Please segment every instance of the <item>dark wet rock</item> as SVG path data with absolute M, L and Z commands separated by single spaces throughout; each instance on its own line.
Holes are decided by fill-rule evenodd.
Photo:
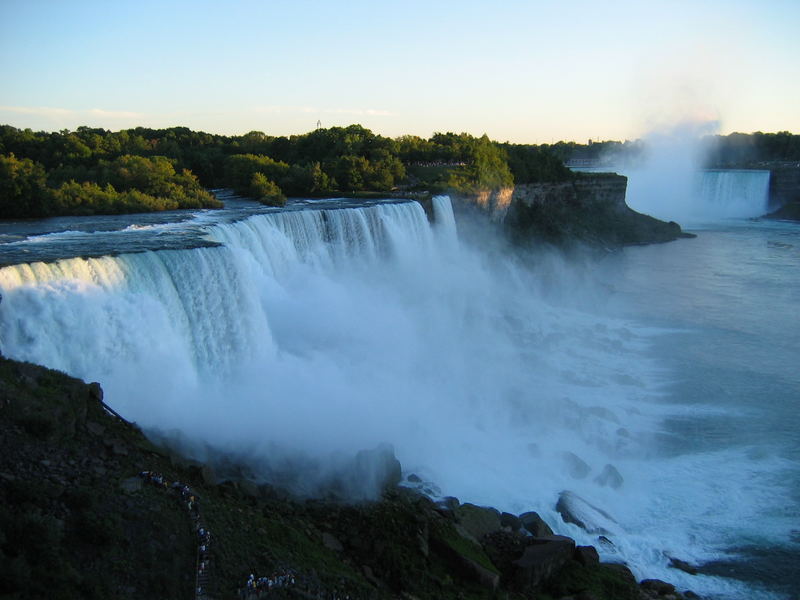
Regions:
M 645 591 L 654 593 L 658 596 L 664 596 L 669 594 L 673 594 L 676 592 L 674 585 L 668 583 L 657 579 L 647 579 L 640 582 L 641 589 Z
M 692 575 L 696 575 L 698 573 L 697 569 L 687 562 L 673 557 L 669 557 L 670 561 L 669 566 L 676 569 L 680 570 Z
M 524 589 L 533 588 L 549 578 L 565 565 L 572 559 L 575 549 L 575 541 L 563 536 L 546 536 L 534 539 L 536 542 L 526 547 L 521 557 L 513 563 L 515 568 L 514 579 L 517 585 Z
M 553 535 L 553 531 L 545 521 L 535 512 L 531 511 L 521 514 L 519 517 L 523 527 L 534 536 L 539 537 Z
M 455 518 L 455 511 L 459 508 L 460 504 L 459 500 L 451 495 L 436 502 L 435 508 L 439 513 L 451 518 Z
M 574 479 L 585 479 L 591 471 L 591 467 L 577 455 L 571 452 L 564 452 L 562 455 L 568 474 Z
M 599 555 L 596 549 L 592 546 L 577 546 L 574 557 L 577 562 L 584 566 L 595 566 L 599 564 Z
M 483 549 L 480 544 L 474 541 L 465 530 L 458 525 L 454 525 L 447 522 L 440 522 L 431 529 L 430 543 L 432 550 L 448 559 L 464 577 L 478 582 L 485 587 L 495 590 L 500 582 L 500 572 Z
M 394 487 L 402 481 L 402 468 L 394 453 L 394 448 L 388 444 L 381 444 L 370 450 L 362 450 L 357 453 L 353 464 L 348 483 L 353 497 L 378 497 L 382 491 Z
M 602 486 L 608 486 L 614 489 L 618 489 L 622 486 L 624 479 L 617 469 L 612 464 L 606 464 L 601 472 L 594 480 L 597 483 Z
M 90 398 L 95 401 L 102 402 L 104 398 L 104 392 L 99 382 L 93 382 L 88 385 L 88 389 Z
M 601 536 L 598 536 L 598 543 L 599 543 L 603 546 L 609 549 L 614 549 L 615 547 L 614 543 L 607 537 L 603 535 L 599 535 Z
M 501 529 L 501 524 L 500 513 L 496 509 L 489 507 L 481 507 L 466 502 L 456 509 L 455 513 L 458 524 L 472 536 L 477 540 L 479 540 L 488 534 Z
M 408 475 L 407 479 L 409 482 L 416 483 L 421 483 L 422 479 L 417 475 L 412 473 L 413 474 Z
M 492 570 L 487 568 L 478 562 L 467 556 L 460 556 L 463 566 L 463 567 L 470 571 L 476 581 L 483 586 L 492 590 L 496 590 L 500 582 L 500 574 Z
M 521 557 L 525 549 L 531 541 L 530 537 L 521 532 L 514 532 L 506 530 L 502 530 L 490 534 L 483 538 L 482 545 L 484 550 L 492 562 L 502 573 L 507 574 L 513 573 L 515 569 L 513 562 Z
M 515 532 L 519 531 L 522 527 L 522 523 L 519 517 L 510 513 L 504 512 L 500 514 L 500 523 L 502 527 L 507 527 L 511 529 L 511 531 Z
M 575 524 L 590 533 L 596 533 L 605 535 L 609 533 L 609 527 L 616 525 L 616 521 L 606 512 L 596 507 L 573 492 L 565 491 L 560 494 L 556 509 L 562 517 L 565 522 Z
M 637 581 L 634 575 L 626 565 L 617 563 L 601 563 L 602 568 L 612 571 L 623 579 L 627 583 L 631 585 L 636 585 Z

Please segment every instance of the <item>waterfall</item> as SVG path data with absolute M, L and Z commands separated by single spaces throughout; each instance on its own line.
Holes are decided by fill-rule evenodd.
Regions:
M 745 218 L 762 216 L 768 212 L 768 203 L 770 172 L 765 170 L 704 170 L 699 177 L 699 191 L 698 196 L 704 211 L 710 214 L 733 218 Z
M 449 197 L 434 198 L 435 223 L 431 225 L 417 202 L 384 203 L 341 209 L 265 210 L 233 217 L 203 213 L 203 237 L 215 246 L 19 264 L 0 269 L 0 350 L 9 357 L 45 364 L 82 378 L 102 382 L 110 406 L 148 431 L 180 437 L 199 458 L 208 446 L 237 454 L 263 480 L 288 482 L 300 491 L 318 492 L 350 455 L 383 442 L 393 443 L 402 465 L 445 493 L 514 512 L 536 510 L 553 526 L 587 544 L 597 540 L 563 523 L 553 507 L 564 488 L 586 496 L 624 522 L 621 493 L 602 484 L 598 476 L 613 465 L 632 486 L 657 420 L 653 403 L 660 393 L 658 371 L 644 352 L 651 334 L 624 320 L 596 314 L 608 295 L 600 270 L 572 268 L 556 255 L 524 264 L 490 232 L 459 241 Z M 615 540 L 615 551 L 638 569 L 654 543 L 647 531 Z M 575 479 L 575 464 L 590 476 Z
M 629 178 L 626 202 L 633 209 L 663 220 L 673 220 L 685 225 L 714 222 L 724 219 L 757 217 L 768 213 L 768 200 L 770 172 L 759 170 L 695 170 L 693 165 L 685 162 L 663 163 L 623 172 Z

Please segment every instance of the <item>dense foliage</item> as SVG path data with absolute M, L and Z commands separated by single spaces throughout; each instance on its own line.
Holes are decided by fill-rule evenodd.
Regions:
M 62 164 L 48 172 L 43 165 L 28 158 L 18 158 L 12 153 L 7 155 L 0 154 L 0 215 L 4 217 L 42 217 L 56 215 L 79 215 L 139 212 L 185 208 L 217 207 L 221 204 L 210 194 L 202 188 L 196 177 L 186 169 L 176 172 L 172 162 L 163 156 L 146 157 L 129 155 L 120 156 L 111 161 L 101 159 L 95 164 L 88 167 L 78 163 Z
M 567 179 L 570 175 L 549 148 L 495 143 L 485 136 L 478 138 L 465 133 L 436 133 L 428 139 L 408 135 L 395 139 L 380 136 L 359 125 L 321 129 L 292 137 L 270 136 L 256 130 L 241 136 L 220 136 L 178 127 L 157 130 L 140 127 L 116 132 L 80 126 L 76 131 L 37 132 L 7 126 L 0 126 L 0 217 L 14 217 L 127 212 L 219 206 L 218 202 L 204 188 L 226 187 L 269 204 L 283 204 L 286 196 L 333 196 L 369 191 L 383 192 L 398 188 L 409 189 L 474 191 L 530 182 Z
M 714 167 L 736 167 L 759 166 L 759 163 L 790 162 L 800 162 L 800 135 L 784 132 L 768 133 L 757 132 L 750 134 L 735 133 L 725 136 L 715 136 L 709 140 L 708 165 Z

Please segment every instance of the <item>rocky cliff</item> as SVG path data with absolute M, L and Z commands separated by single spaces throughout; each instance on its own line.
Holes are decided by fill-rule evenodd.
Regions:
M 800 220 L 800 166 L 783 166 L 770 169 L 769 205 L 772 211 L 767 217 L 781 219 Z
M 651 580 L 638 583 L 625 566 L 600 563 L 595 549 L 554 534 L 535 512 L 517 516 L 447 498 L 436 503 L 419 490 L 396 485 L 399 473 L 387 479 L 381 500 L 356 504 L 294 498 L 279 490 L 241 476 L 228 479 L 207 465 L 194 463 L 148 440 L 137 427 L 114 415 L 103 403 L 99 384 L 88 385 L 56 371 L 0 358 L 0 596 L 19 599 L 128 598 L 277 598 L 356 599 L 531 598 L 617 600 L 683 599 L 697 596 L 677 593 L 669 583 Z M 422 481 L 410 474 L 406 485 Z
M 494 191 L 486 191 L 471 195 L 455 195 L 453 199 L 456 210 L 479 210 L 489 215 L 491 220 L 503 224 L 513 239 L 519 243 L 540 242 L 563 245 L 575 242 L 611 248 L 629 245 L 667 242 L 682 237 L 692 237 L 683 233 L 678 223 L 661 221 L 630 209 L 625 202 L 627 177 L 610 174 L 583 174 L 570 181 L 521 185 Z

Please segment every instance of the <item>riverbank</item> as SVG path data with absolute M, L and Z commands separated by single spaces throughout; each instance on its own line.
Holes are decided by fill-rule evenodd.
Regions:
M 2 550 L 5 568 L 0 579 L 2 592 L 33 598 L 47 591 L 50 598 L 84 597 L 88 598 L 193 597 L 198 536 L 184 506 L 155 486 L 143 485 L 139 475 L 144 469 L 187 486 L 202 507 L 204 522 L 213 534 L 213 576 L 209 580 L 209 597 L 233 598 L 251 574 L 292 573 L 305 587 L 280 589 L 284 597 L 308 597 L 308 588 L 323 597 L 379 598 L 404 597 L 429 598 L 557 598 L 576 597 L 601 599 L 685 598 L 665 582 L 636 582 L 627 567 L 600 563 L 595 548 L 578 546 L 569 538 L 554 535 L 535 513 L 512 515 L 450 499 L 437 503 L 410 487 L 414 475 L 402 482 L 397 461 L 387 454 L 383 494 L 379 500 L 348 505 L 334 498 L 305 500 L 242 475 L 230 476 L 237 468 L 229 463 L 225 474 L 153 443 L 133 424 L 128 423 L 104 409 L 102 389 L 45 368 L 1 358 L 0 363 L 0 451 Z

